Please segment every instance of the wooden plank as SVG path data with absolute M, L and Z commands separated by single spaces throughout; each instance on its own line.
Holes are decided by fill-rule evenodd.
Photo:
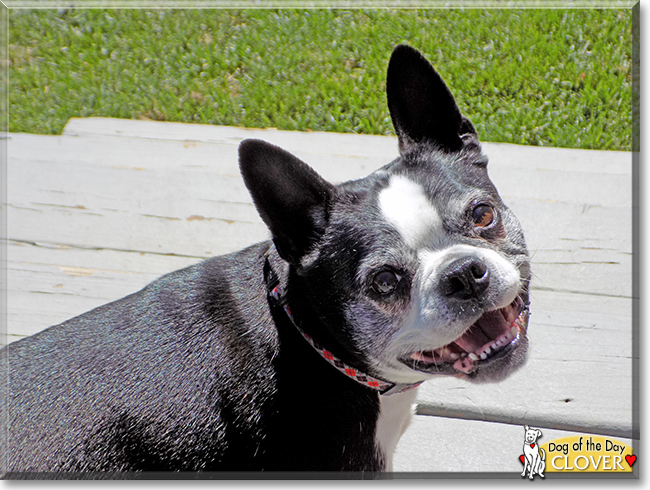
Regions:
M 13 341 L 69 319 L 96 307 L 135 292 L 163 274 L 191 265 L 202 259 L 198 258 L 107 250 L 93 250 L 77 249 L 65 246 L 50 246 L 10 241 L 7 247 L 8 308 L 7 315 L 9 340 Z
M 237 163 L 237 144 L 245 137 L 259 137 L 288 149 L 315 167 L 326 178 L 335 182 L 360 177 L 390 161 L 398 154 L 394 137 L 305 133 L 135 121 L 92 119 L 71 121 L 62 136 L 10 135 L 8 183 L 9 191 L 9 321 L 11 339 L 31 333 L 137 290 L 162 274 L 210 256 L 237 250 L 268 236 L 240 178 Z M 619 152 L 596 152 L 484 144 L 490 159 L 490 173 L 506 202 L 522 221 L 533 260 L 533 282 L 530 361 L 522 370 L 501 384 L 476 386 L 448 378 L 426 382 L 419 392 L 419 411 L 423 413 L 570 429 L 578 427 L 602 434 L 638 436 L 631 419 L 631 183 L 630 154 Z
M 151 121 L 139 121 L 109 118 L 72 118 L 66 125 L 62 134 L 70 136 L 120 136 L 171 141 L 222 143 L 228 145 L 238 145 L 241 140 L 247 138 L 260 138 L 299 153 L 353 156 L 370 156 L 380 158 L 390 155 L 389 160 L 397 156 L 397 143 L 395 138 L 381 136 L 318 132 L 304 132 L 282 131 L 275 129 L 261 129 L 179 123 L 162 123 Z
M 545 149 L 484 143 L 484 151 L 490 158 L 490 174 L 500 189 L 506 189 L 503 196 L 534 198 L 542 200 L 586 204 L 596 206 L 629 206 L 631 195 L 631 155 L 624 152 L 599 152 L 565 149 Z M 196 138 L 190 143 L 198 146 L 203 142 L 216 143 L 234 148 L 246 137 L 261 138 L 295 153 L 327 178 L 337 182 L 363 176 L 397 157 L 396 138 L 389 136 L 355 135 L 319 132 L 297 133 L 283 131 L 212 126 L 205 126 L 177 123 L 162 127 L 160 123 L 131 121 L 93 118 L 86 120 L 71 120 L 63 134 L 93 135 L 98 134 L 109 135 L 128 134 L 128 128 L 132 128 L 136 137 L 176 139 L 190 145 L 188 138 Z M 236 163 L 235 151 L 224 156 Z M 346 169 L 356 169 L 350 175 Z
M 530 253 L 533 273 L 532 289 L 588 293 L 609 296 L 632 297 L 632 219 L 630 207 L 596 207 L 554 202 L 541 202 L 533 199 L 515 198 L 505 200 L 522 223 Z
M 13 164 L 9 176 L 9 229 L 11 238 L 28 241 L 42 241 L 86 247 L 97 247 L 202 256 L 214 255 L 233 251 L 268 236 L 238 173 L 236 147 L 239 140 L 230 134 L 230 144 L 203 143 L 187 146 L 187 142 L 124 137 L 41 137 L 12 134 L 9 149 Z M 522 221 L 532 253 L 535 276 L 533 287 L 619 296 L 630 296 L 631 258 L 631 215 L 629 206 L 620 205 L 629 199 L 629 174 L 617 175 L 619 184 L 612 184 L 612 164 L 600 163 L 610 173 L 568 172 L 557 175 L 557 181 L 566 183 L 557 199 L 546 198 L 553 191 L 553 179 L 543 179 L 537 174 L 550 171 L 526 168 L 526 159 L 515 154 L 526 150 L 506 144 L 512 155 L 507 159 L 502 148 L 498 160 L 491 164 L 491 172 L 506 201 Z M 330 151 L 338 155 L 316 159 L 316 169 L 333 181 L 359 177 L 389 161 L 394 153 L 379 161 L 368 156 L 360 163 L 360 143 L 355 157 L 346 156 L 329 141 L 332 135 L 325 133 L 296 134 L 295 140 L 314 138 L 310 151 L 323 147 L 320 138 L 327 138 Z M 614 195 L 609 205 L 580 202 L 602 194 Z M 52 211 L 55 217 L 34 225 L 35 214 Z M 394 145 L 391 137 L 371 137 L 381 143 L 371 147 Z M 618 152 L 611 152 L 621 172 L 625 165 Z M 273 138 L 288 139 L 286 132 L 267 131 Z M 576 161 L 575 149 L 563 152 Z M 576 189 L 583 189 L 585 195 L 578 199 Z M 513 162 L 519 162 L 517 172 L 512 172 Z M 295 147 L 300 150 L 306 146 L 302 142 Z M 38 138 L 29 144 L 24 138 Z M 219 128 L 207 127 L 214 134 Z M 124 231 L 139 230 L 138 235 Z M 231 133 L 238 128 L 224 128 Z
M 361 135 L 323 132 L 302 132 L 280 131 L 276 129 L 260 129 L 192 124 L 188 123 L 166 123 L 109 118 L 71 118 L 64 128 L 63 134 L 75 136 L 126 136 L 132 138 L 145 138 L 170 141 L 213 142 L 237 143 L 244 138 L 261 138 L 278 145 L 292 146 L 292 151 L 303 152 L 312 152 L 319 148 L 329 155 L 364 156 L 383 157 L 390 155 L 397 156 L 397 144 L 394 136 Z M 615 174 L 630 175 L 631 156 L 629 152 L 578 150 L 561 148 L 525 147 L 518 145 L 495 143 L 484 143 L 483 145 L 491 159 L 502 165 L 550 170 L 568 170 L 598 174 Z M 317 139 L 321 144 L 315 145 Z

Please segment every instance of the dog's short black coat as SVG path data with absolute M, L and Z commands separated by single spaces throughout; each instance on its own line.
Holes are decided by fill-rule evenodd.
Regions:
M 282 313 L 269 316 L 266 285 L 258 267 L 270 248 L 265 242 L 228 256 L 217 257 L 162 277 L 139 292 L 99 308 L 9 347 L 11 421 L 9 428 L 12 467 L 24 471 L 76 471 L 321 470 L 378 470 L 379 463 L 373 455 L 374 420 L 378 411 L 376 394 L 336 372 L 310 347 Z M 280 258 L 272 252 L 271 263 L 283 268 Z M 229 304 L 241 305 L 235 312 Z
M 268 300 L 272 277 L 280 282 L 296 323 L 344 362 L 370 375 L 385 376 L 376 361 L 389 348 L 394 330 L 405 321 L 415 292 L 417 269 L 408 267 L 414 259 L 397 231 L 388 224 L 379 207 L 377 194 L 388 186 L 392 175 L 403 175 L 419 182 L 431 200 L 438 194 L 442 208 L 471 188 L 487 198 L 501 218 L 478 239 L 464 228 L 464 210 L 448 221 L 456 226 L 445 230 L 452 241 L 502 254 L 522 278 L 521 299 L 527 305 L 528 260 L 521 230 L 490 183 L 473 125 L 461 115 L 446 85 L 416 50 L 400 44 L 391 57 L 387 81 L 388 103 L 399 140 L 401 157 L 365 179 L 333 186 L 295 157 L 277 147 L 250 139 L 239 146 L 242 175 L 264 222 L 268 225 L 274 239 L 168 274 L 138 292 L 7 346 L 0 353 L 8 368 L 8 392 L 1 407 L 8 421 L 5 470 L 9 478 L 25 477 L 30 472 L 264 471 L 339 471 L 372 472 L 390 469 L 390 456 L 377 440 L 382 395 L 333 369 L 305 339 L 281 307 Z M 369 263 L 384 258 L 384 250 L 397 250 L 394 267 L 404 264 L 395 294 L 384 295 L 369 285 Z M 525 346 L 483 368 L 487 373 L 507 372 L 522 363 Z M 396 361 L 413 381 L 431 378 L 430 372 Z M 486 307 L 480 298 L 471 298 L 474 311 Z M 443 299 L 456 309 L 457 298 Z

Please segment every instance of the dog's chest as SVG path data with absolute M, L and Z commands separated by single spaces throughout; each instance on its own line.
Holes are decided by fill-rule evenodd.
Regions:
M 413 412 L 413 405 L 417 393 L 417 389 L 411 389 L 405 392 L 388 396 L 380 396 L 379 415 L 376 428 L 375 437 L 375 443 L 378 450 L 385 463 L 385 471 L 392 471 L 393 455 L 398 442 L 410 422 Z

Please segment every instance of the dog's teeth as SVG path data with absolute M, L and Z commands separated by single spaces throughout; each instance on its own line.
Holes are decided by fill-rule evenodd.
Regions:
M 469 358 L 473 361 L 478 361 L 479 359 L 479 358 L 476 354 L 472 352 L 473 353 L 469 353 Z
M 459 355 L 457 353 L 451 352 L 449 354 L 449 358 L 454 361 L 459 359 Z
M 513 326 L 510 331 L 513 337 L 513 338 L 517 336 L 518 335 L 518 331 L 517 327 Z
M 517 314 L 515 309 L 513 308 L 511 308 L 509 314 L 509 319 L 508 323 L 511 324 L 516 320 L 518 315 Z
M 507 324 L 511 324 L 514 320 L 515 318 L 513 315 L 513 310 L 510 306 L 506 306 L 508 307 L 505 307 L 500 310 L 504 319 Z
M 481 360 L 485 360 L 487 359 L 487 355 L 485 351 L 484 352 L 480 354 L 480 358 Z
M 485 354 L 488 355 L 490 354 L 492 350 L 491 349 L 490 347 L 487 347 L 484 351 Z

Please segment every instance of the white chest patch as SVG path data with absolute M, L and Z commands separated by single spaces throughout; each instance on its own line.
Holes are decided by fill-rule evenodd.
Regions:
M 418 249 L 426 244 L 431 245 L 431 237 L 442 236 L 444 232 L 442 221 L 436 209 L 430 202 L 421 186 L 406 177 L 394 174 L 390 179 L 389 185 L 380 192 L 378 199 L 382 213 L 386 219 L 402 236 L 406 244 L 413 249 Z
M 380 409 L 375 436 L 375 443 L 385 462 L 385 466 L 384 471 L 392 472 L 393 455 L 398 442 L 405 431 L 411 420 L 413 413 L 413 406 L 418 389 L 416 388 L 400 393 L 387 396 L 380 396 Z

